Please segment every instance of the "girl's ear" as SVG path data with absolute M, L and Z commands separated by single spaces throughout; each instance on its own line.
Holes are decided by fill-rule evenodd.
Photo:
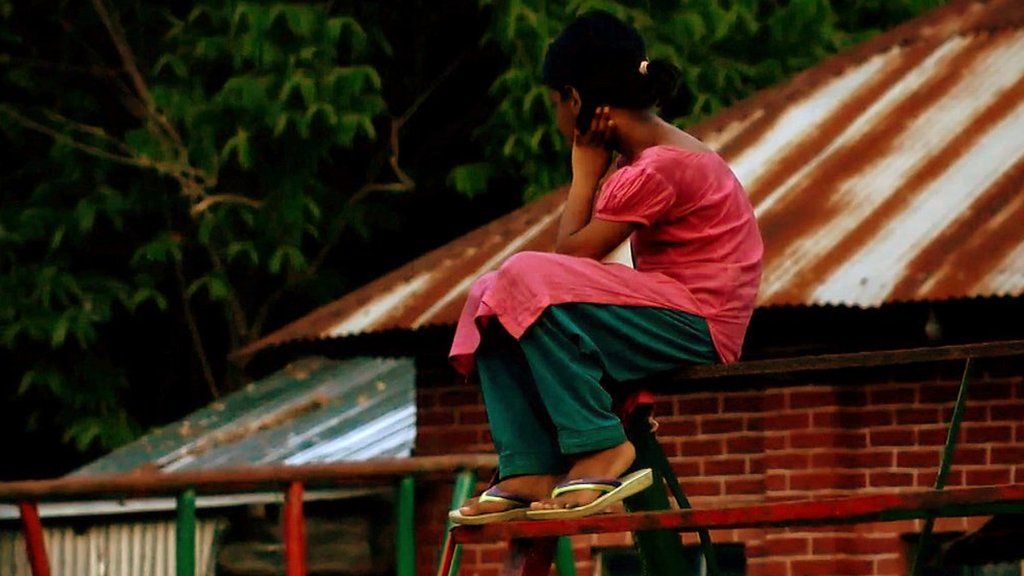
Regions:
M 582 107 L 582 101 L 579 93 L 573 86 L 566 86 L 563 92 L 564 97 L 568 104 L 574 115 L 578 115 Z

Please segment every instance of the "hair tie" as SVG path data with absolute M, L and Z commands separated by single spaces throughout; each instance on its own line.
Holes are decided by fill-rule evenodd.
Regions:
M 647 75 L 647 71 L 649 62 L 648 60 L 644 60 L 640 63 L 639 67 L 639 71 L 641 75 Z

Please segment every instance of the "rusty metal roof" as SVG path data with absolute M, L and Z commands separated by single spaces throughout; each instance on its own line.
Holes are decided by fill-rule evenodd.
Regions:
M 766 245 L 765 270 L 759 305 L 840 305 L 872 307 L 889 302 L 1024 294 L 1024 3 L 1019 0 L 957 1 L 882 35 L 728 109 L 691 130 L 727 159 L 751 196 Z M 434 251 L 247 347 L 240 355 L 290 340 L 454 323 L 471 281 L 520 250 L 549 250 L 553 245 L 564 191 L 555 192 Z

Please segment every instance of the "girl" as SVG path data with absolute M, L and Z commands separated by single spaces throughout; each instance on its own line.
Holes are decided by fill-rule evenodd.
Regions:
M 474 283 L 460 318 L 450 356 L 454 366 L 465 375 L 477 370 L 499 461 L 498 482 L 450 516 L 456 523 L 475 524 L 521 518 L 573 517 L 596 513 L 651 484 L 649 469 L 621 478 L 636 456 L 602 383 L 629 381 L 689 363 L 733 362 L 737 360 L 761 276 L 762 243 L 746 192 L 723 160 L 698 140 L 657 117 L 652 108 L 673 90 L 678 72 L 669 64 L 645 58 L 645 46 L 637 31 L 605 12 L 593 12 L 576 19 L 550 44 L 543 67 L 543 82 L 551 89 L 559 129 L 572 144 L 572 182 L 560 224 L 554 254 L 526 252 L 512 256 L 496 271 L 483 275 Z M 600 260 L 629 238 L 636 269 Z M 618 170 L 601 182 L 611 165 L 613 151 L 620 156 Z

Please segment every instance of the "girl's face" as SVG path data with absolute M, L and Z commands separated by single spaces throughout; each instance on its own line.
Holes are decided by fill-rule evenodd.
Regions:
M 565 139 L 567 143 L 571 146 L 573 142 L 576 128 L 576 121 L 579 114 L 581 102 L 577 91 L 569 86 L 564 97 L 558 90 L 551 90 L 550 95 L 556 114 L 556 123 L 559 130 Z

